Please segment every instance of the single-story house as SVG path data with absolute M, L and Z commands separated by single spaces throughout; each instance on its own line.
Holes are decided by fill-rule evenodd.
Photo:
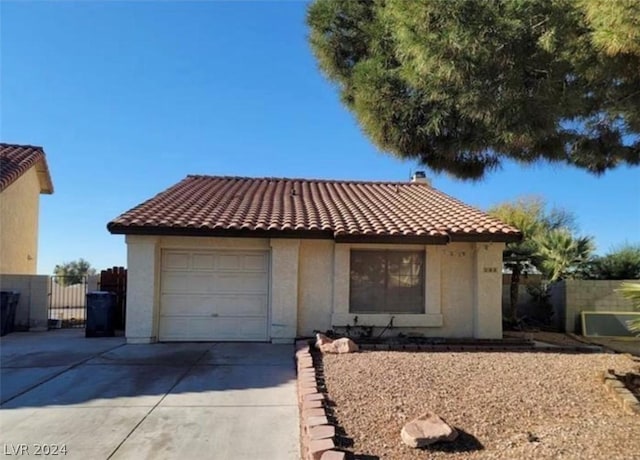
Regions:
M 6 275 L 13 274 L 37 274 L 39 204 L 40 194 L 53 194 L 53 186 L 43 148 L 37 146 L 0 143 L 0 274 Z
M 126 336 L 129 343 L 146 343 L 158 341 L 209 341 L 222 340 L 290 342 L 296 337 L 313 335 L 314 331 L 355 325 L 382 328 L 391 325 L 393 332 L 416 333 L 433 337 L 501 338 L 502 253 L 506 242 L 520 239 L 520 231 L 431 187 L 421 175 L 410 182 L 382 182 L 202 176 L 194 174 L 108 223 L 110 233 L 127 235 L 128 269 Z

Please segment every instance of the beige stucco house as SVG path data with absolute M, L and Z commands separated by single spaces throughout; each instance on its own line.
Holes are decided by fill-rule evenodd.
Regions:
M 315 330 L 338 329 L 354 325 L 381 328 L 392 324 L 394 333 L 402 331 L 434 337 L 501 338 L 502 251 L 506 242 L 520 239 L 519 231 L 437 190 L 419 178 L 411 182 L 366 182 L 293 179 L 191 176 L 108 223 L 110 233 L 126 235 L 128 255 L 128 281 L 126 334 L 128 342 L 235 340 L 289 342 L 296 337 L 312 335 Z
M 40 194 L 53 194 L 53 187 L 43 148 L 29 145 L 16 145 L 0 143 L 0 274 L 35 274 L 37 270 L 37 261 L 39 200 Z

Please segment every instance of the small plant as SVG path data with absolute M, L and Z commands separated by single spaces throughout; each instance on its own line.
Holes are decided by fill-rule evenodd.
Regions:
M 636 310 L 640 311 L 640 283 L 622 283 L 621 287 L 619 290 L 623 296 L 631 301 L 633 306 Z M 635 319 L 627 322 L 627 326 L 631 332 L 639 336 L 640 336 L 640 319 Z
M 541 283 L 537 284 L 531 284 L 526 286 L 527 292 L 535 303 L 539 318 L 544 326 L 548 326 L 552 323 L 553 311 L 553 307 L 550 302 L 551 295 L 548 283 Z

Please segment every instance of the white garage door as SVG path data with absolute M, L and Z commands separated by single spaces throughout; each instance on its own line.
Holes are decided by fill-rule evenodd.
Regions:
M 213 340 L 254 341 L 264 341 L 268 339 L 268 253 L 263 251 L 193 251 L 165 250 L 162 255 L 159 336 L 160 341 L 204 341 Z

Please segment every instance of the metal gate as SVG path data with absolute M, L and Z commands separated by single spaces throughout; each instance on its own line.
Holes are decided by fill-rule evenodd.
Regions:
M 86 276 L 63 276 L 53 275 L 51 279 L 50 299 L 48 316 L 50 327 L 57 328 L 63 328 L 84 327 L 86 319 L 86 298 L 88 282 Z

